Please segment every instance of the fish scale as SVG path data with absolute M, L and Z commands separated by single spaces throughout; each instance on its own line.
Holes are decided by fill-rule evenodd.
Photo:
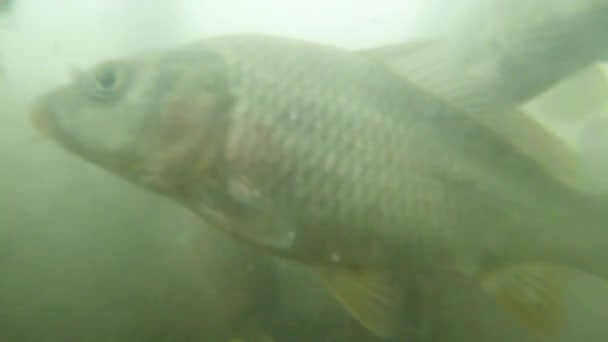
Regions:
M 361 108 L 351 101 L 347 105 L 339 106 L 345 102 L 331 100 L 332 91 L 324 92 L 322 87 L 315 87 L 325 94 L 325 98 L 329 101 L 316 101 L 328 104 L 329 109 L 317 108 L 317 112 L 297 109 L 305 119 L 310 119 L 316 127 L 321 128 L 317 131 L 310 131 L 305 128 L 305 124 L 300 122 L 299 130 L 287 130 L 283 134 L 290 137 L 281 138 L 281 133 L 276 133 L 278 140 L 277 145 L 287 149 L 293 144 L 283 144 L 282 141 L 311 141 L 323 146 L 332 146 L 332 150 L 339 156 L 345 156 L 350 154 L 361 155 L 361 158 L 354 160 L 339 160 L 332 172 L 337 179 L 342 179 L 342 181 L 332 181 L 328 176 L 306 179 L 304 186 L 316 192 L 311 199 L 339 197 L 334 200 L 322 201 L 330 206 L 326 210 L 340 215 L 345 222 L 355 216 L 359 222 L 364 222 L 366 217 L 362 217 L 366 207 L 371 206 L 370 202 L 377 202 L 385 199 L 380 194 L 394 193 L 392 198 L 397 199 L 376 207 L 387 208 L 394 207 L 393 203 L 400 203 L 415 210 L 418 207 L 423 206 L 423 214 L 428 212 L 423 203 L 416 200 L 409 205 L 407 199 L 401 199 L 401 189 L 391 191 L 391 188 L 400 188 L 397 186 L 380 188 L 378 183 L 373 183 L 373 179 L 385 177 L 390 178 L 381 170 L 374 170 L 373 162 L 377 165 L 387 165 L 377 163 L 379 158 L 373 158 L 371 150 L 380 150 L 387 145 L 385 137 L 380 136 L 375 132 L 385 132 L 387 126 L 391 124 L 379 119 L 367 120 L 357 120 L 357 115 L 361 112 Z M 326 158 L 324 151 L 316 148 L 317 145 L 300 143 L 302 149 L 290 150 L 287 154 L 298 160 L 308 160 L 300 165 L 308 165 L 312 168 L 322 164 L 321 160 Z M 349 179 L 348 185 L 343 188 L 360 193 L 366 193 L 368 196 L 355 196 L 351 193 L 340 191 L 334 187 L 346 183 L 345 179 Z M 305 90 L 312 86 L 315 75 L 311 77 L 302 78 L 300 83 Z M 239 107 L 244 109 L 260 107 L 255 102 L 257 95 L 253 92 L 249 97 L 253 103 Z M 344 130 L 326 130 L 327 125 L 322 123 L 328 119 L 332 120 L 331 126 L 344 127 Z M 380 212 L 384 211 L 392 214 L 392 218 L 403 216 L 401 208 L 397 210 L 377 210 Z M 288 102 L 297 103 L 310 97 L 303 91 L 299 98 Z M 292 97 L 294 93 L 289 91 L 284 95 L 280 88 L 275 90 L 282 95 L 273 98 Z M 352 86 L 351 73 L 344 72 L 348 76 L 344 82 Z M 248 116 L 266 112 L 256 109 L 255 113 L 249 112 L 240 115 Z M 245 68 L 242 73 L 248 77 L 259 75 L 259 73 L 249 73 Z M 257 82 L 243 81 L 236 84 L 260 84 Z M 374 140 L 379 140 L 378 148 L 371 148 L 376 144 L 369 144 Z M 389 154 L 381 154 L 383 161 L 390 159 Z M 376 222 L 378 217 L 374 217 L 374 225 L 382 226 L 382 222 Z M 234 55 L 242 56 L 249 56 L 245 51 Z M 261 87 L 265 93 L 273 93 L 266 87 Z M 305 179 L 306 174 L 293 177 L 299 179 Z M 273 130 L 281 132 L 281 127 L 273 126 Z M 276 107 L 268 111 L 280 113 Z M 344 115 L 334 115 L 338 111 L 343 111 Z M 402 136 L 407 137 L 408 132 L 403 131 Z M 267 79 L 271 82 L 267 74 L 261 82 Z M 279 86 L 280 82 L 274 81 L 275 86 Z M 300 135 L 299 131 L 304 131 L 306 135 Z M 331 117 L 322 112 L 332 113 Z M 226 61 L 230 66 L 230 56 Z M 372 225 L 368 216 L 366 221 Z M 263 121 L 273 121 L 266 119 L 259 119 Z M 372 119 L 378 117 L 369 115 Z M 383 217 L 391 217 L 386 215 L 379 215 Z M 359 150 L 356 146 L 364 147 Z M 237 118 L 235 122 L 242 121 Z M 373 176 L 368 173 L 373 171 Z M 298 189 L 293 191 L 298 194 Z M 303 193 L 309 194 L 310 190 Z M 287 57 L 284 61 L 290 61 Z M 242 122 L 249 120 L 244 118 Z M 294 73 L 298 74 L 297 68 Z M 234 114 L 238 117 L 239 113 Z
M 336 169 L 333 170 L 335 177 L 345 179 L 353 176 L 353 170 L 358 170 L 362 167 L 374 174 L 363 177 L 359 179 L 373 179 L 377 177 L 382 177 L 382 170 L 375 170 L 373 165 L 365 165 L 365 156 L 371 159 L 369 151 L 361 151 L 356 149 L 360 142 L 365 141 L 365 145 L 371 149 L 380 151 L 388 145 L 379 138 L 377 132 L 387 132 L 386 126 L 390 124 L 379 120 L 372 120 L 360 119 L 361 116 L 370 117 L 377 117 L 367 113 L 361 114 L 361 108 L 356 105 L 356 101 L 352 101 L 346 106 L 339 106 L 340 100 L 336 104 L 330 99 L 333 95 L 331 89 L 337 89 L 332 84 L 328 85 L 328 91 L 317 85 L 316 89 L 325 94 L 320 102 L 318 98 L 316 103 L 328 103 L 327 108 L 319 108 L 315 111 L 309 111 L 299 108 L 294 111 L 301 112 L 298 129 L 281 131 L 283 120 L 272 119 L 271 114 L 276 112 L 280 115 L 282 110 L 275 107 L 264 110 L 247 111 L 248 108 L 264 108 L 262 104 L 255 103 L 256 98 L 276 98 L 280 99 L 284 96 L 288 98 L 287 103 L 294 103 L 303 102 L 310 97 L 305 94 L 307 90 L 314 87 L 315 71 L 324 70 L 329 67 L 324 65 L 311 71 L 312 75 L 305 76 L 301 75 L 298 69 L 290 70 L 289 73 L 295 73 L 302 86 L 297 94 L 292 91 L 282 92 L 281 82 L 271 79 L 271 73 L 267 74 L 261 79 L 257 81 L 246 80 L 250 77 L 260 75 L 259 70 L 255 73 L 250 73 L 247 68 L 240 70 L 235 62 L 235 68 L 231 68 L 230 56 L 242 56 L 251 63 L 256 60 L 251 59 L 252 54 L 248 53 L 246 44 L 243 52 L 237 49 L 242 46 L 236 44 L 231 47 L 240 52 L 231 54 L 227 53 L 224 55 L 226 63 L 233 72 L 241 70 L 241 74 L 245 80 L 241 84 L 256 84 L 256 87 L 239 93 L 248 93 L 247 98 L 242 98 L 238 101 L 252 101 L 247 105 L 241 106 L 244 110 L 243 114 L 233 113 L 235 122 L 243 122 L 244 124 L 258 113 L 265 116 L 259 118 L 260 122 L 271 123 L 271 129 L 277 131 L 277 145 L 288 149 L 291 144 L 283 144 L 284 141 L 294 142 L 311 141 L 311 144 L 301 144 L 302 149 L 288 150 L 287 154 L 293 156 L 297 161 L 300 157 L 307 161 L 300 165 L 308 165 L 312 168 L 321 165 L 321 161 L 324 157 L 323 150 L 316 148 L 315 144 L 326 146 L 331 146 L 337 155 L 347 156 L 351 152 L 364 157 L 349 160 L 341 159 L 336 165 Z M 400 136 L 405 137 L 398 142 L 405 150 L 394 153 L 397 154 L 407 153 L 407 140 L 412 140 L 414 145 L 417 140 L 415 130 L 413 136 L 411 131 L 403 130 L 402 134 L 394 133 L 395 137 Z M 322 188 L 332 185 L 330 181 L 325 182 L 323 178 L 310 179 L 306 181 L 315 183 L 306 185 L 320 192 L 316 195 L 324 195 Z M 272 56 L 270 52 L 267 52 L 260 57 L 265 59 L 267 64 L 270 59 L 274 62 L 269 64 L 276 65 L 278 70 L 281 70 L 281 61 L 290 62 L 289 58 L 282 59 Z M 301 120 L 310 119 L 320 130 L 308 130 Z M 340 84 L 353 84 L 351 73 L 346 70 L 338 75 L 347 74 L 346 80 L 341 80 Z M 367 194 L 376 192 L 383 193 L 390 192 L 390 189 L 378 189 L 377 184 L 373 190 L 371 186 Z M 350 205 L 352 197 L 350 201 L 334 201 L 333 205 Z M 357 184 L 357 180 L 352 180 L 351 184 L 360 189 L 365 183 Z M 268 87 L 259 86 L 267 79 Z M 365 78 L 366 72 L 354 74 Z M 284 80 L 286 71 L 281 71 L 280 76 Z M 298 96 L 294 101 L 290 101 L 289 96 Z M 342 127 L 339 129 L 326 129 L 326 127 Z M 384 154 L 383 161 L 389 158 L 388 154 Z M 246 42 L 255 46 L 254 40 Z M 323 123 L 331 119 L 329 126 Z M 402 204 L 405 201 L 390 201 Z M 399 126 L 394 125 L 393 130 L 398 129 Z M 307 135 L 299 135 L 302 130 Z M 271 47 L 263 51 L 272 51 Z M 374 158 L 373 162 L 378 162 L 378 158 Z M 386 203 L 389 208 L 393 203 Z M 375 139 L 381 143 L 374 144 Z M 268 95 L 276 92 L 276 96 Z M 243 115 L 243 121 L 238 115 Z M 274 121 L 281 122 L 280 126 Z M 260 94 L 255 93 L 258 88 Z M 282 137 L 282 135 L 289 136 L 289 138 Z M 276 90 L 272 91 L 273 84 Z M 239 79 L 238 75 L 232 77 Z M 440 153 L 436 155 L 441 159 Z M 302 69 L 306 69 L 305 63 Z M 286 100 L 278 100 L 283 103 Z M 385 106 L 377 106 L 382 109 Z M 331 116 L 324 113 L 332 113 Z M 371 148 L 377 144 L 377 148 Z M 414 125 L 418 123 L 412 121 Z M 345 114 L 337 114 L 341 112 Z

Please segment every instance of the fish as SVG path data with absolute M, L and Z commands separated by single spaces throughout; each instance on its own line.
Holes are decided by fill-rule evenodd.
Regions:
M 480 116 L 492 116 L 509 115 L 511 108 L 527 103 L 577 72 L 608 57 L 608 0 L 555 1 L 533 0 L 529 1 L 507 0 L 473 0 L 465 3 L 444 32 L 428 38 L 390 44 L 368 49 L 366 53 L 382 60 L 393 70 L 462 109 Z M 439 79 L 432 74 L 443 74 Z
M 363 325 L 380 337 L 393 339 L 403 334 L 401 320 L 407 308 L 399 286 L 400 278 L 428 272 L 450 275 L 490 293 L 532 333 L 542 336 L 554 334 L 561 319 L 561 296 L 573 269 L 607 278 L 608 222 L 607 200 L 570 187 L 505 135 L 527 131 L 522 120 L 501 133 L 458 107 L 401 76 L 367 54 L 311 41 L 269 35 L 240 33 L 212 37 L 169 49 L 149 51 L 101 62 L 70 82 L 40 96 L 32 106 L 31 123 L 66 151 L 192 211 L 204 221 L 238 241 L 285 260 L 301 263 L 315 269 L 336 299 Z

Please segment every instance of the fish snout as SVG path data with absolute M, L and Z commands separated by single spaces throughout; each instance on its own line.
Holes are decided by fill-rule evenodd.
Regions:
M 29 120 L 33 127 L 42 133 L 48 136 L 52 136 L 56 128 L 56 123 L 54 117 L 53 112 L 51 108 L 46 101 L 38 101 L 33 107 L 29 115 Z

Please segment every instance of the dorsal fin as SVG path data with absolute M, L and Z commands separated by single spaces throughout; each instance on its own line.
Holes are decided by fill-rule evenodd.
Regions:
M 536 161 L 559 181 L 579 190 L 587 188 L 587 176 L 576 150 L 538 121 L 516 106 L 502 110 L 500 113 L 488 113 L 483 108 L 492 106 L 485 101 L 492 101 L 491 90 L 481 88 L 482 84 L 460 72 L 449 61 L 448 51 L 444 41 L 438 38 L 405 42 L 361 51 L 363 55 L 379 61 L 408 82 L 414 83 L 419 87 L 434 94 L 440 99 L 461 110 L 463 114 L 474 118 L 501 136 L 526 155 Z M 465 93 L 472 95 L 474 87 L 479 89 L 478 94 L 468 99 Z

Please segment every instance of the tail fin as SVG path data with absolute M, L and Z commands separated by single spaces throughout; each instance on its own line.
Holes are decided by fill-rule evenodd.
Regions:
M 580 152 L 580 158 L 583 166 L 586 171 L 588 182 L 587 188 L 593 193 L 598 196 L 604 198 L 608 210 L 608 109 L 607 112 L 597 116 L 587 122 L 581 131 L 578 141 L 578 148 Z

